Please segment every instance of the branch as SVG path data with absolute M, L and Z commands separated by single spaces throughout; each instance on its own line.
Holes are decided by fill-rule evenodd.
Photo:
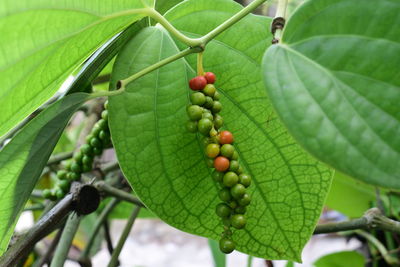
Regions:
M 352 230 L 361 229 L 369 230 L 370 229 L 377 229 L 396 233 L 400 234 L 400 222 L 391 219 L 383 215 L 378 208 L 372 208 L 365 212 L 363 216 L 359 218 L 347 221 L 335 223 L 330 223 L 319 225 L 315 228 L 314 234 L 318 234 L 329 233 Z
M 63 152 L 65 153 L 60 153 L 53 156 L 49 158 L 47 165 L 52 165 L 57 164 L 64 160 L 71 158 L 73 156 L 73 152 Z
M 142 207 L 144 206 L 142 202 L 137 198 L 131 194 L 126 192 L 122 190 L 117 189 L 107 184 L 107 183 L 103 181 L 99 181 L 94 183 L 94 187 L 97 188 L 98 191 L 103 192 L 111 196 L 118 198 L 119 200 L 123 200 L 137 205 Z
M 63 267 L 68 255 L 72 242 L 77 231 L 79 226 L 79 224 L 81 217 L 77 213 L 73 212 L 69 216 L 61 236 L 60 242 L 59 242 L 55 252 L 53 260 L 51 262 L 50 267 Z

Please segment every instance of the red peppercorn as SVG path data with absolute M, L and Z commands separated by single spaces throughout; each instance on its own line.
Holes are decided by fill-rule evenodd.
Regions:
M 222 172 L 228 170 L 229 166 L 229 161 L 226 157 L 220 156 L 218 157 L 216 157 L 214 161 L 214 167 L 217 171 Z
M 222 144 L 229 144 L 233 143 L 234 139 L 232 133 L 228 131 L 221 131 L 219 135 L 219 143 Z
M 214 73 L 210 72 L 206 72 L 204 76 L 209 84 L 214 84 L 216 80 L 216 77 Z
M 196 91 L 201 90 L 207 85 L 207 81 L 205 77 L 201 76 L 197 76 L 195 77 L 189 81 L 189 86 L 191 89 Z

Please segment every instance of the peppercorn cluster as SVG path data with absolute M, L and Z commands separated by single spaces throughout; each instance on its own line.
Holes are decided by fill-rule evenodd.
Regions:
M 231 132 L 221 129 L 223 125 L 223 119 L 219 114 L 222 108 L 220 101 L 219 103 L 220 96 L 214 85 L 216 77 L 213 73 L 208 72 L 201 76 L 197 76 L 189 81 L 189 87 L 194 91 L 190 96 L 191 105 L 187 106 L 187 113 L 190 120 L 187 123 L 187 130 L 192 133 L 200 132 L 204 137 L 205 153 L 207 157 L 208 164 L 210 168 L 214 168 L 213 178 L 221 187 L 219 194 L 220 203 L 216 206 L 216 214 L 221 218 L 224 229 L 219 244 L 221 252 L 230 253 L 235 249 L 236 245 L 232 237 L 232 232 L 231 228 L 238 229 L 243 229 L 246 224 L 246 207 L 250 204 L 251 198 L 245 189 L 251 185 L 251 177 L 245 173 L 239 163 L 239 156 L 233 145 L 234 138 Z
M 108 147 L 111 143 L 110 134 L 108 126 L 108 112 L 107 110 L 108 102 L 105 102 L 104 109 L 101 114 L 101 118 L 96 123 L 87 137 L 86 135 L 86 142 L 82 145 L 78 151 L 74 153 L 73 158 L 66 164 L 65 169 L 57 171 L 57 181 L 55 187 L 51 189 L 47 189 L 43 190 L 43 197 L 52 200 L 62 199 L 68 191 L 69 193 L 71 182 L 76 181 L 80 179 L 82 173 L 88 172 L 92 170 L 94 157 L 102 154 L 104 148 Z

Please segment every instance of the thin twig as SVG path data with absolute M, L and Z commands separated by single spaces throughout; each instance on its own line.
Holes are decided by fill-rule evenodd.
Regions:
M 141 207 L 137 205 L 135 209 L 129 218 L 127 223 L 116 246 L 114 251 L 113 252 L 111 259 L 108 265 L 108 267 L 113 267 L 117 266 L 118 262 L 118 258 L 120 254 L 128 236 L 130 232 L 134 222 L 139 212 Z
M 74 237 L 78 229 L 80 220 L 81 218 L 77 213 L 73 212 L 69 216 L 61 236 L 60 241 L 58 245 L 54 254 L 53 260 L 51 262 L 50 267 L 63 267 L 66 260 Z
M 52 165 L 60 163 L 62 161 L 69 159 L 73 156 L 73 152 L 63 152 L 65 153 L 60 153 L 52 156 L 48 161 L 47 165 Z
M 96 188 L 101 192 L 103 192 L 109 195 L 128 202 L 135 204 L 139 206 L 143 206 L 143 203 L 137 198 L 131 194 L 113 187 L 107 184 L 106 182 L 102 181 L 97 181 L 99 182 L 95 182 L 93 186 Z
M 63 225 L 58 231 L 56 235 L 52 241 L 50 245 L 47 249 L 46 253 L 37 261 L 33 267 L 40 267 L 49 262 L 55 249 L 57 246 L 61 237 L 64 227 Z

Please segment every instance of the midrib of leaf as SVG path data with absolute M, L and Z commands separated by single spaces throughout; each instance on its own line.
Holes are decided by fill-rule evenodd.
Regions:
M 341 87 L 345 87 L 354 92 L 358 93 L 351 87 L 337 78 L 333 74 L 330 70 L 319 64 L 310 58 L 304 55 L 293 49 L 287 45 L 280 45 L 280 47 L 286 50 L 291 53 L 293 53 L 306 60 L 311 64 L 317 67 L 325 72 L 330 79 L 337 86 L 334 86 L 340 90 L 335 90 L 340 93 L 357 116 L 358 119 L 362 121 L 365 126 L 380 140 L 381 140 L 384 145 L 394 152 L 400 156 L 399 151 L 394 148 L 387 140 L 377 133 L 375 129 L 371 127 L 364 117 L 362 116 L 348 98 L 348 97 L 343 91 Z M 329 119 L 331 124 L 341 135 L 347 142 L 347 143 L 362 155 L 364 159 L 373 164 L 373 159 L 369 159 L 364 152 L 359 149 L 351 141 L 336 124 L 332 118 L 328 115 L 320 103 L 318 102 L 307 88 L 304 83 L 300 78 L 296 69 L 293 65 L 292 59 L 285 53 L 286 60 L 289 62 L 292 70 L 296 75 L 297 79 L 302 85 L 303 89 L 312 99 L 315 104 L 317 104 L 324 116 Z M 385 173 L 386 173 L 384 169 L 379 165 L 376 165 L 378 169 Z M 387 113 L 379 107 L 378 108 L 385 113 Z

